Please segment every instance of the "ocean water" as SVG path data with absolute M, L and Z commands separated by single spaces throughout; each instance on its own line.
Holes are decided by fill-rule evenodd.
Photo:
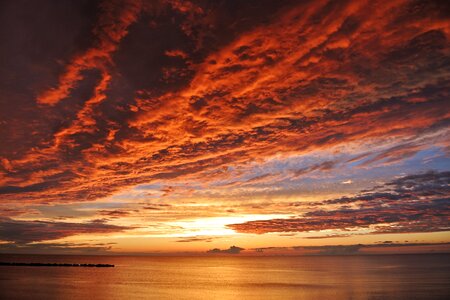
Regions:
M 42 256 L 20 255 L 0 255 L 0 261 L 29 262 L 81 263 L 106 263 L 115 264 L 116 268 L 44 267 L 14 267 L 0 266 L 0 299 L 250 299 L 443 299 L 450 299 L 450 255 L 436 255 L 429 255 L 332 256 L 272 257 L 237 257 L 232 255 L 223 257 L 155 257 L 105 256 Z

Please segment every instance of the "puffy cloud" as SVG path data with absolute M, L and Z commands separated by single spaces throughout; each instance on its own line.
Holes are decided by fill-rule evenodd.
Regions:
M 207 253 L 214 254 L 238 254 L 245 249 L 236 246 L 232 246 L 229 248 L 224 250 L 218 249 L 220 248 L 215 248 L 207 251 Z

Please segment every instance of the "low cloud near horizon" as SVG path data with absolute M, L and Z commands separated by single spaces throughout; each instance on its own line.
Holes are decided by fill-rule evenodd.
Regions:
M 351 228 L 367 228 L 372 233 L 378 234 L 387 233 L 404 233 L 450 231 L 450 190 L 449 186 L 450 178 L 450 172 L 428 172 L 426 173 L 410 175 L 398 178 L 384 184 L 362 192 L 352 197 L 347 196 L 328 200 L 313 204 L 314 210 L 305 213 L 300 217 L 296 217 L 285 219 L 277 219 L 258 221 L 251 221 L 239 224 L 227 225 L 238 232 L 263 234 L 273 232 L 296 232 L 328 230 L 342 230 L 351 233 Z M 326 210 L 322 207 L 333 207 Z
M 207 251 L 207 253 L 212 254 L 238 254 L 242 251 L 246 249 L 235 246 L 232 246 L 227 249 L 222 250 L 218 248 L 215 248 Z

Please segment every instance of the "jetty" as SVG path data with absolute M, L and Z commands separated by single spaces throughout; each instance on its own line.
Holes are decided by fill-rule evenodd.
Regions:
M 0 266 L 21 266 L 42 267 L 97 267 L 101 268 L 108 267 L 114 267 L 114 265 L 112 264 L 83 264 L 63 263 L 36 263 L 16 262 L 0 262 Z

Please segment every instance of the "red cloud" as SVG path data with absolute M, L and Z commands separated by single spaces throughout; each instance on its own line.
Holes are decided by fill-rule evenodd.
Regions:
M 22 116 L 23 129 L 7 127 L 8 145 L 19 144 L 24 147 L 6 147 L 1 167 L 0 188 L 4 201 L 45 202 L 94 200 L 142 183 L 161 181 L 171 187 L 171 181 L 197 180 L 206 182 L 224 175 L 223 167 L 242 165 L 278 154 L 304 154 L 350 143 L 363 145 L 368 141 L 403 140 L 446 129 L 449 121 L 448 86 L 449 22 L 434 5 L 425 4 L 420 14 L 410 1 L 370 2 L 350 1 L 343 3 L 322 1 L 279 8 L 272 18 L 265 19 L 260 16 L 247 16 L 255 22 L 250 25 L 240 19 L 229 21 L 216 6 L 209 10 L 173 0 L 161 10 L 151 9 L 137 1 L 126 2 L 106 1 L 101 8 L 101 13 L 94 28 L 92 46 L 72 59 L 61 76 L 57 87 L 40 93 L 37 101 L 44 105 L 32 106 L 33 112 Z M 400 155 L 411 155 L 422 148 L 411 146 L 408 151 L 398 148 L 377 158 L 393 162 Z M 164 70 L 187 75 L 175 83 L 164 84 Z M 333 164 L 316 166 L 308 171 L 333 169 Z M 97 70 L 91 77 L 82 75 L 88 70 Z M 36 122 L 44 132 L 34 130 Z M 82 87 L 80 83 L 90 83 L 89 87 Z M 30 143 L 24 137 L 33 136 Z M 169 18 L 174 13 L 180 18 Z M 79 100 L 63 101 L 72 97 Z
M 96 38 L 93 46 L 83 53 L 75 56 L 67 66 L 65 72 L 60 76 L 58 87 L 47 90 L 41 93 L 37 98 L 37 102 L 43 104 L 54 105 L 70 95 L 71 90 L 75 88 L 76 84 L 84 78 L 81 72 L 91 69 L 98 69 L 106 72 L 109 64 L 111 64 L 111 55 L 117 48 L 122 38 L 127 34 L 129 25 L 136 21 L 142 5 L 139 0 L 133 0 L 127 1 L 116 0 L 114 1 L 106 1 L 102 3 L 100 17 L 97 24 L 93 30 L 93 34 Z M 107 89 L 104 85 L 103 89 Z

